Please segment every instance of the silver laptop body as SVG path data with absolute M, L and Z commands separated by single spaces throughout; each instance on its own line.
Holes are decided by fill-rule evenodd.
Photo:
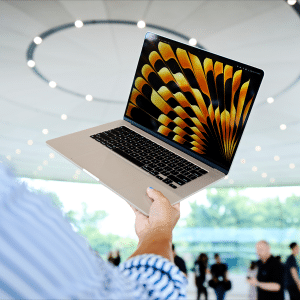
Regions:
M 46 141 L 47 145 L 98 181 L 113 191 L 147 216 L 152 202 L 145 193 L 148 186 L 152 187 L 160 191 L 174 204 L 225 177 L 229 170 L 263 76 L 263 71 L 255 68 L 148 32 L 145 39 L 133 84 L 123 119 Z

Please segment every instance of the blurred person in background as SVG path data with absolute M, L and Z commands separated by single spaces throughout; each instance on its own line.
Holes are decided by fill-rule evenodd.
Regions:
M 284 290 L 283 286 L 284 280 L 284 270 L 282 264 L 271 254 L 271 250 L 268 242 L 263 240 L 256 243 L 256 250 L 257 254 L 260 259 L 257 263 L 258 271 L 257 278 L 252 278 L 248 279 L 248 283 L 253 286 L 257 288 L 257 300 L 284 300 Z
M 208 266 L 208 256 L 204 253 L 200 253 L 194 265 L 195 275 L 195 282 L 197 289 L 197 300 L 199 300 L 202 293 L 205 297 L 205 300 L 208 300 L 208 295 L 207 290 L 205 285 L 206 277 L 206 273 L 210 272 L 209 271 Z
M 299 253 L 299 247 L 297 243 L 294 242 L 290 244 L 291 254 L 287 259 L 286 263 L 285 264 L 285 270 L 286 274 L 285 275 L 286 283 L 286 287 L 290 296 L 290 300 L 299 300 L 300 298 L 300 286 L 299 273 L 299 269 L 296 258 Z
M 135 228 L 139 241 L 137 249 L 127 260 L 116 267 L 96 256 L 95 252 L 91 250 L 85 239 L 74 231 L 71 225 L 63 215 L 61 210 L 53 205 L 52 199 L 48 196 L 38 194 L 28 189 L 27 185 L 14 180 L 12 171 L 0 164 L 0 299 L 118 299 L 122 300 L 145 299 L 186 299 L 186 293 L 187 279 L 173 262 L 172 243 L 172 231 L 180 216 L 180 203 L 172 206 L 167 198 L 157 191 L 149 187 L 146 192 L 153 201 L 148 217 L 133 209 L 136 217 Z
M 257 266 L 257 262 L 255 261 L 251 261 L 251 263 L 247 273 L 247 279 L 256 278 L 257 276 L 258 270 Z M 251 300 L 256 300 L 257 298 L 257 294 L 256 287 L 252 285 L 250 285 L 249 291 L 249 295 L 248 299 Z
M 231 283 L 228 279 L 228 269 L 227 265 L 221 262 L 221 260 L 220 256 L 217 252 L 214 256 L 216 263 L 211 266 L 211 272 L 212 278 L 209 282 L 209 284 L 214 290 L 216 294 L 217 300 L 223 300 L 225 299 L 226 291 L 230 290 L 231 288 Z
M 185 262 L 180 256 L 178 256 L 175 250 L 175 246 L 176 245 L 172 244 L 172 249 L 174 258 L 174 262 L 177 267 L 183 272 L 186 277 L 187 277 L 187 270 Z
M 108 255 L 108 261 L 114 265 L 116 266 L 120 266 L 119 265 L 121 261 L 120 252 L 121 251 L 117 250 L 115 251 L 115 255 L 113 251 L 110 251 Z

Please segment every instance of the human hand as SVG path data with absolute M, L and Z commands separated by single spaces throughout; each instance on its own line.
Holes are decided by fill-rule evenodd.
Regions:
M 247 279 L 248 283 L 252 286 L 256 286 L 255 287 L 259 284 L 258 280 L 254 277 Z
M 150 208 L 149 217 L 145 215 L 133 207 L 131 206 L 135 213 L 136 217 L 135 230 L 140 243 L 151 229 L 167 236 L 172 236 L 173 229 L 178 221 L 180 217 L 180 202 L 172 206 L 167 198 L 160 192 L 154 189 L 147 188 L 147 193 L 149 197 L 153 200 L 153 202 Z

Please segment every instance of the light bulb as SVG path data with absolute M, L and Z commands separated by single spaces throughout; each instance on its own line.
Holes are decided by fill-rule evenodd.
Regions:
M 93 96 L 91 95 L 86 95 L 85 99 L 88 101 L 92 101 L 93 100 Z
M 280 127 L 281 130 L 284 130 L 288 127 L 284 124 L 281 124 Z
M 35 66 L 35 62 L 33 60 L 29 60 L 27 63 L 27 65 L 31 68 L 33 68 Z
M 145 21 L 141 20 L 137 22 L 137 26 L 142 29 L 143 27 L 144 29 L 146 25 Z
M 197 44 L 197 40 L 195 38 L 191 38 L 189 41 L 189 43 L 191 46 L 195 46 Z
M 49 85 L 51 88 L 55 88 L 57 85 L 57 83 L 53 81 L 51 81 L 50 80 Z
M 37 45 L 42 43 L 42 39 L 41 38 L 37 36 L 38 37 L 35 37 L 33 41 L 34 41 L 35 45 L 36 43 Z
M 76 28 L 80 28 L 83 27 L 83 22 L 80 20 L 76 20 L 75 23 L 74 22 Z

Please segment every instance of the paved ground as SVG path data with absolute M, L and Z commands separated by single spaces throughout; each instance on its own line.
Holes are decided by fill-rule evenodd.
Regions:
M 248 299 L 249 286 L 246 281 L 246 275 L 238 275 L 230 274 L 230 279 L 232 283 L 232 288 L 226 295 L 226 296 L 225 300 L 248 300 L 249 298 Z M 189 281 L 187 293 L 187 299 L 190 300 L 196 300 L 197 294 L 196 285 L 195 287 L 194 280 L 194 273 L 190 272 L 188 280 Z M 216 297 L 214 292 L 212 288 L 208 288 L 208 293 L 209 295 L 208 300 L 216 300 Z M 290 299 L 288 295 L 286 293 L 285 298 L 285 300 L 289 300 Z M 204 295 L 201 295 L 201 296 L 200 300 L 205 300 Z
M 248 300 L 248 294 L 249 286 L 246 281 L 245 275 L 235 275 L 231 274 L 230 277 L 231 282 L 232 280 L 232 288 L 226 295 L 226 300 Z M 196 285 L 195 287 L 194 280 L 194 273 L 190 273 L 189 275 L 188 282 L 189 280 L 187 295 L 187 299 L 190 300 L 196 300 L 197 294 Z M 208 288 L 209 297 L 207 298 L 210 300 L 215 300 L 216 298 L 215 294 L 212 288 Z M 200 299 L 204 299 L 204 295 L 202 295 Z

